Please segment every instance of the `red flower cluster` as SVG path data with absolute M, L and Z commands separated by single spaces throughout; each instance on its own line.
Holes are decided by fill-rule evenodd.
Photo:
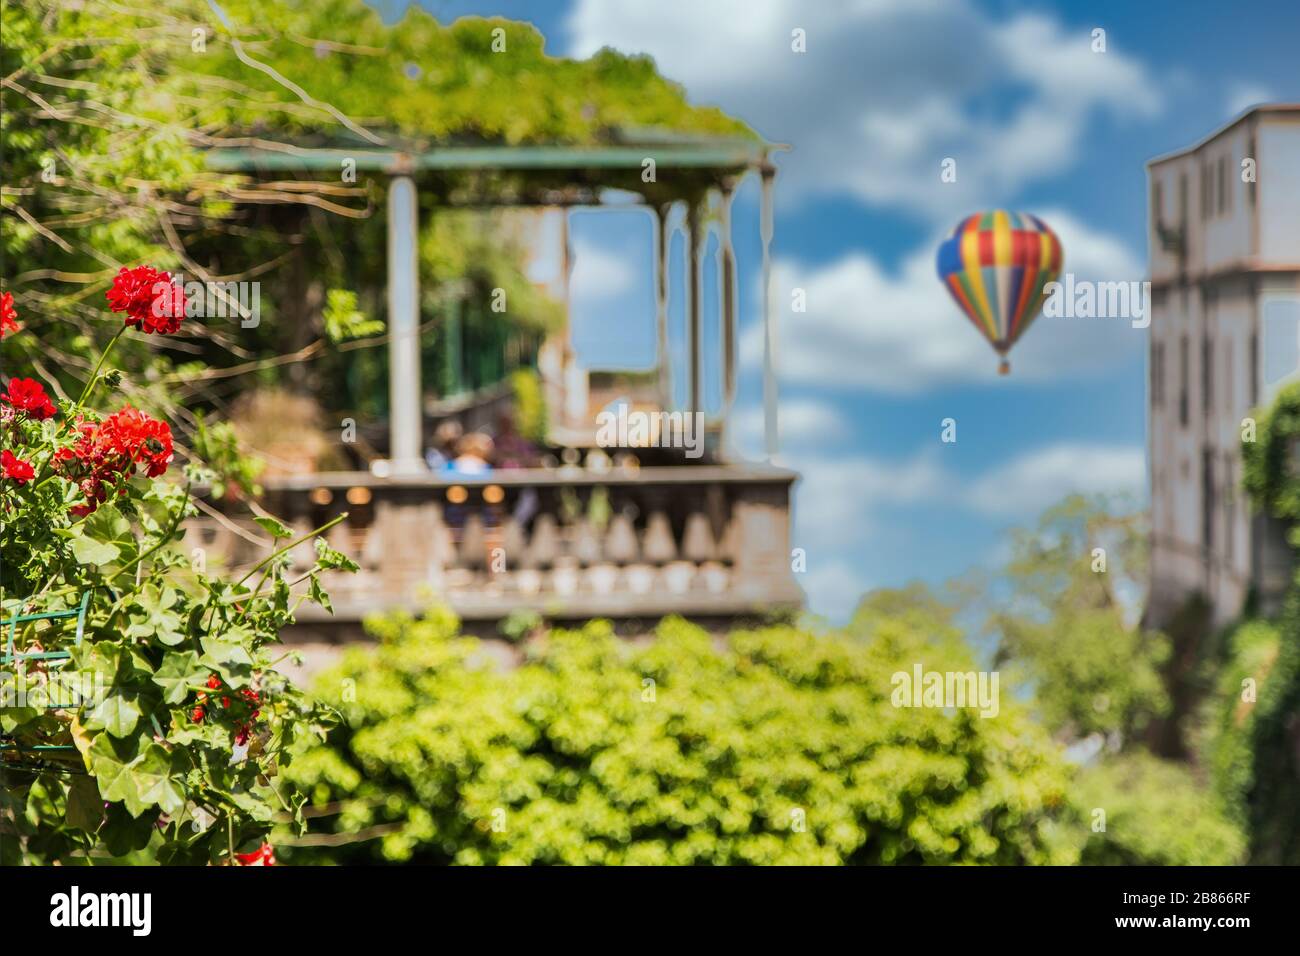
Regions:
M 25 412 L 31 417 L 37 420 L 43 420 L 52 417 L 57 411 L 41 384 L 33 379 L 14 378 L 9 381 L 8 394 L 0 395 L 0 399 L 15 410 Z
M 122 268 L 113 280 L 112 286 L 106 294 L 112 312 L 126 313 L 125 324 L 148 333 L 169 334 L 177 332 L 184 317 L 185 301 L 181 287 L 173 282 L 170 274 L 146 265 L 132 269 Z
M 249 688 L 239 690 L 238 695 L 250 710 L 246 720 L 237 720 L 235 725 L 236 731 L 234 740 L 237 746 L 245 746 L 251 737 L 254 723 L 260 715 L 260 697 L 257 692 Z M 208 695 L 201 691 L 198 695 L 198 704 L 191 710 L 190 717 L 193 722 L 202 723 L 206 716 L 205 706 L 208 702 Z M 221 679 L 213 673 L 205 684 L 208 688 L 215 691 L 221 688 Z M 222 709 L 229 709 L 232 701 L 230 696 L 224 695 L 219 698 Z
M 65 477 L 79 484 L 88 503 L 71 508 L 78 517 L 91 513 L 107 498 L 108 488 L 120 479 L 132 477 L 141 466 L 149 477 L 158 477 L 165 472 L 173 456 L 172 434 L 168 425 L 128 405 L 99 423 L 79 421 L 76 427 L 80 437 L 72 447 L 61 449 L 54 456 L 56 470 Z
M 272 866 L 276 865 L 273 848 L 269 843 L 264 842 L 258 849 L 246 854 L 235 854 L 240 866 Z
M 0 452 L 0 478 L 12 480 L 18 485 L 22 485 L 35 477 L 34 469 L 31 464 L 16 457 L 6 448 Z
M 21 325 L 16 321 L 17 313 L 13 306 L 13 296 L 11 292 L 4 292 L 0 297 L 0 340 L 8 334 L 20 331 Z

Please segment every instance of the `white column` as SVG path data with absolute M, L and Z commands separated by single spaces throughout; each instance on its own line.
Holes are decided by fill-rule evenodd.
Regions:
M 418 214 L 416 188 L 409 176 L 395 176 L 390 181 L 387 209 L 388 248 L 388 289 L 390 460 L 393 474 L 423 471 L 425 467 L 422 452 L 422 399 L 420 377 L 420 356 L 418 294 Z
M 766 455 L 769 462 L 775 459 L 779 452 L 778 404 L 775 358 L 777 334 L 772 303 L 771 276 L 771 246 L 774 230 L 773 196 L 772 191 L 775 169 L 769 166 L 762 170 L 761 210 L 760 225 L 762 248 L 762 290 L 764 333 L 763 378 L 763 395 Z
M 687 410 L 692 413 L 702 412 L 704 407 L 702 350 L 703 346 L 702 305 L 702 257 L 704 245 L 703 200 L 692 200 L 688 207 L 687 216 L 687 277 L 688 283 L 687 314 L 688 358 L 689 362 Z
M 725 430 L 729 425 L 729 420 L 735 400 L 737 355 L 737 274 L 732 232 L 732 206 L 734 195 L 732 185 L 728 182 L 721 190 L 719 213 L 720 259 L 719 277 L 722 289 L 720 297 L 722 317 L 723 390 L 722 424 Z M 727 447 L 724 434 L 723 448 Z
M 673 406 L 672 371 L 672 357 L 670 349 L 668 319 L 670 231 L 669 217 L 671 213 L 671 204 L 664 204 L 654 208 L 655 235 L 656 325 L 658 385 L 662 410 L 669 411 Z

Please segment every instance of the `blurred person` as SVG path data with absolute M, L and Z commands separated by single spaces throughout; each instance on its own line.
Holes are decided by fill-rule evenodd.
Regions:
M 486 474 L 492 470 L 491 460 L 494 452 L 494 443 L 488 435 L 479 431 L 465 433 L 456 444 L 455 457 L 444 466 L 443 471 L 466 475 Z
M 435 471 L 443 469 L 455 456 L 455 451 L 457 444 L 463 436 L 463 427 L 457 419 L 445 419 L 436 427 L 432 447 L 426 449 L 425 456 L 426 463 L 429 469 Z

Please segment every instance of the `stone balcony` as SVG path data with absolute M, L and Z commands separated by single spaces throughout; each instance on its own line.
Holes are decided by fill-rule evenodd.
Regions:
M 800 607 L 804 597 L 791 572 L 790 501 L 794 472 L 761 465 L 682 465 L 596 471 L 572 468 L 502 470 L 475 477 L 430 474 L 379 478 L 368 473 L 338 472 L 281 478 L 265 482 L 264 507 L 303 533 L 346 510 L 349 517 L 329 531 L 329 542 L 361 564 L 360 574 L 333 574 L 326 581 L 338 623 L 354 623 L 373 612 L 403 608 L 416 613 L 434 600 L 448 604 L 466 621 L 492 622 L 521 609 L 555 619 L 654 619 L 666 614 L 734 618 Z M 250 519 L 223 516 L 196 518 L 187 523 L 185 547 L 204 549 L 206 560 L 235 568 L 250 566 L 268 553 L 264 534 Z M 332 619 L 321 608 L 303 603 L 298 621 L 307 626 Z M 309 544 L 293 555 L 296 564 L 309 565 L 313 555 Z

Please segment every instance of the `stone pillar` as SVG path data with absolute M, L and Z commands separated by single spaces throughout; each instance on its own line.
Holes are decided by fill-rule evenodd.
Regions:
M 687 411 L 694 413 L 703 411 L 702 304 L 702 261 L 704 233 L 702 219 L 703 210 L 697 201 L 689 204 L 687 216 L 688 228 L 687 268 L 688 282 L 687 349 L 689 366 Z
M 418 268 L 418 210 L 415 184 L 410 176 L 392 177 L 389 186 L 387 210 L 388 257 L 389 403 L 390 449 L 389 454 L 393 473 L 411 473 L 424 471 L 422 441 L 422 398 L 420 378 L 420 360 Z
M 760 225 L 762 245 L 762 290 L 764 333 L 763 374 L 763 396 L 766 456 L 770 463 L 779 453 L 778 401 L 775 351 L 777 347 L 777 333 L 773 309 L 771 283 L 771 245 L 774 231 L 773 186 L 775 167 L 765 166 L 761 172 L 761 212 Z

